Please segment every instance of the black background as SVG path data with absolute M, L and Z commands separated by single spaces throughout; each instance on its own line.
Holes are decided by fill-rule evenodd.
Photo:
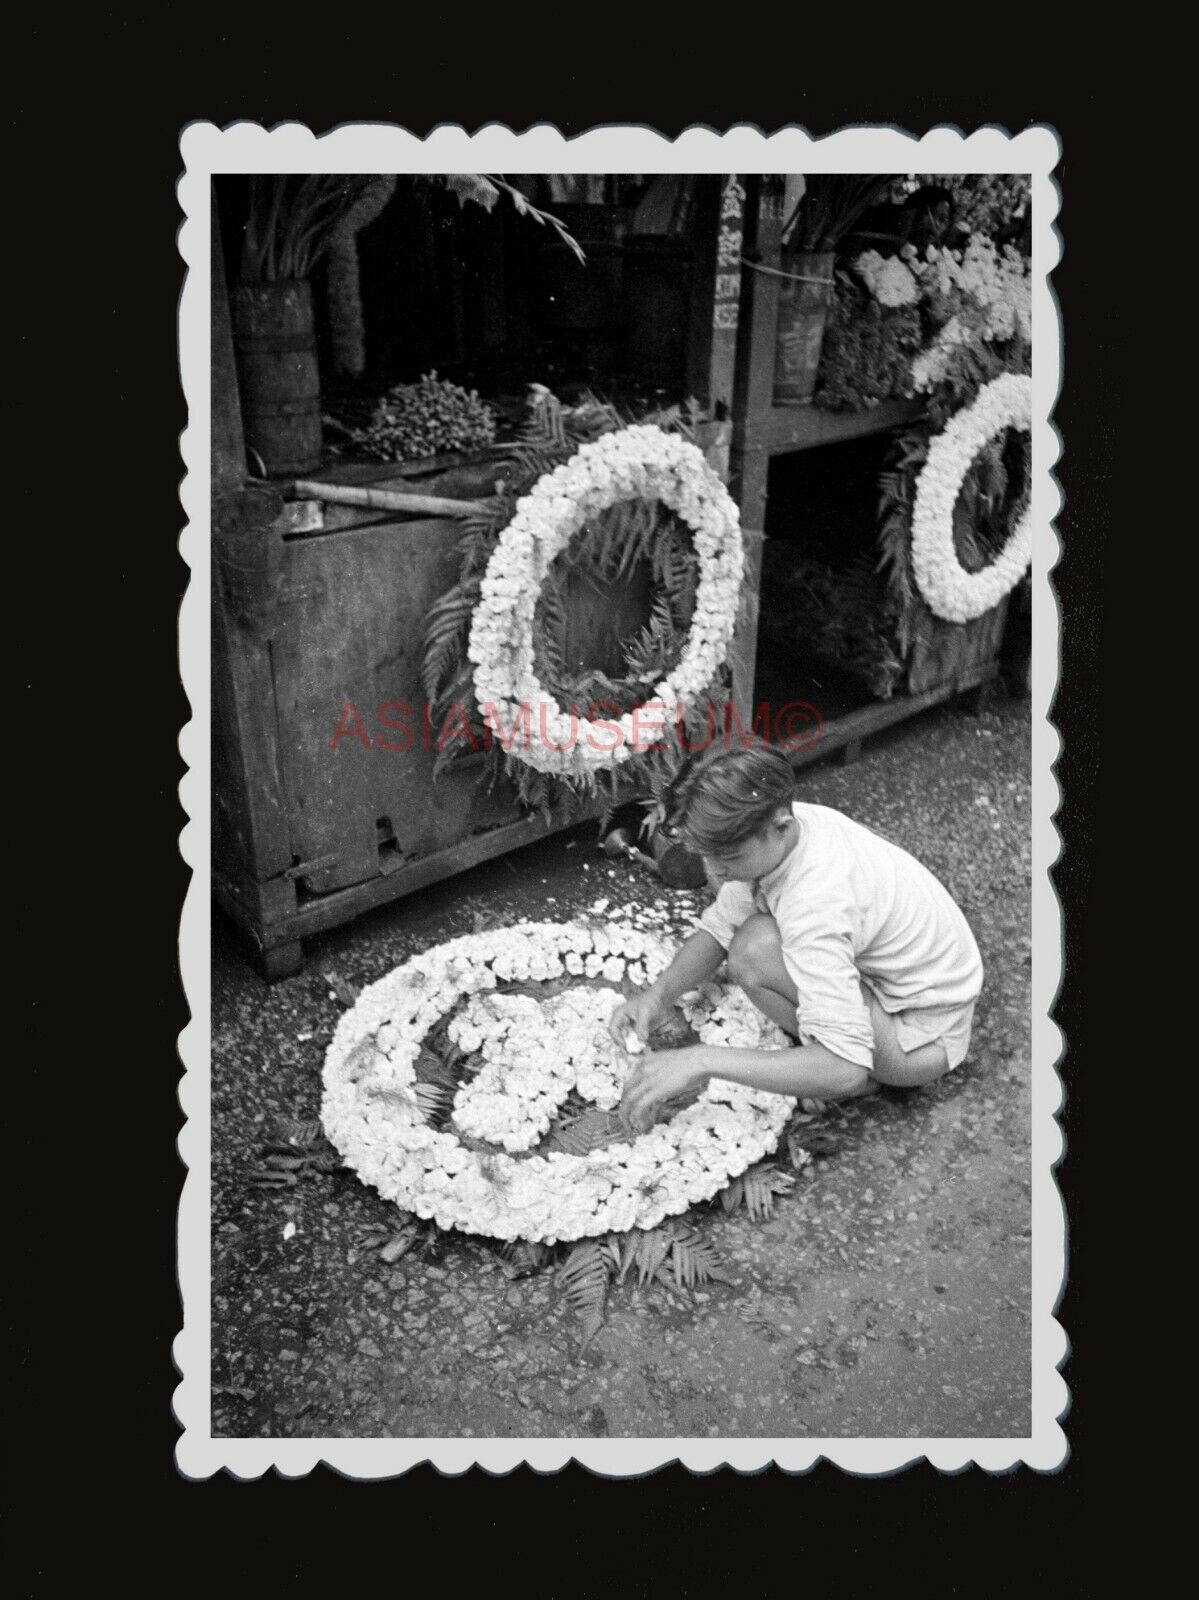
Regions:
M 21 1172 L 11 1201 L 9 1310 L 22 1503 L 8 1514 L 21 1536 L 13 1593 L 41 1594 L 104 1578 L 190 1584 L 209 1572 L 235 1594 L 324 1576 L 340 1588 L 422 1582 L 443 1593 L 501 1583 L 537 1594 L 696 1593 L 699 1575 L 754 1593 L 781 1582 L 863 1592 L 867 1562 L 926 1592 L 976 1594 L 1016 1582 L 1075 1591 L 1090 1490 L 1113 1464 L 1112 1420 L 1098 1394 L 1095 1323 L 1084 1315 L 1103 1232 L 1080 1220 L 1080 1194 L 1105 1168 L 1104 1147 L 1090 1129 L 1096 1096 L 1074 1091 L 1072 1065 L 1103 1024 L 1088 958 L 1100 727 L 1099 642 L 1110 467 L 1116 437 L 1115 324 L 1100 264 L 1110 251 L 1111 132 L 1105 84 L 1071 93 L 1028 71 L 1019 40 L 1003 45 L 1013 69 L 984 88 L 975 69 L 924 73 L 924 93 L 894 62 L 874 85 L 806 50 L 767 73 L 779 26 L 764 11 L 754 25 L 671 16 L 665 56 L 603 15 L 582 16 L 568 46 L 561 16 L 541 30 L 528 15 L 492 19 L 495 32 L 552 49 L 544 63 L 508 63 L 496 40 L 463 25 L 435 44 L 397 23 L 386 37 L 315 34 L 297 19 L 254 34 L 244 20 L 198 39 L 130 18 L 73 38 L 71 86 L 53 27 L 31 27 L 42 75 L 15 71 L 11 116 L 26 155 L 9 196 L 20 219 L 8 247 L 44 300 L 12 301 L 22 449 L 11 457 L 10 548 L 45 563 L 38 579 L 10 585 L 11 622 L 25 625 L 9 752 L 12 790 L 32 805 L 10 852 L 30 880 L 13 912 L 12 1012 L 30 1022 L 8 1075 L 37 1102 L 11 1119 Z M 1055 420 L 1064 434 L 1061 598 L 1065 671 L 1054 717 L 1062 731 L 1065 857 L 1054 875 L 1067 912 L 1067 981 L 1055 1014 L 1071 1042 L 1061 1185 L 1071 1215 L 1070 1276 L 1060 1315 L 1070 1335 L 1070 1461 L 1060 1473 L 941 1476 L 925 1465 L 884 1480 L 854 1480 L 825 1464 L 807 1476 L 661 1473 L 645 1481 L 605 1483 L 572 1466 L 557 1477 L 443 1478 L 427 1466 L 389 1483 L 349 1484 L 325 1467 L 300 1480 L 186 1482 L 175 1470 L 170 1344 L 181 1319 L 174 1274 L 178 1036 L 187 1019 L 176 963 L 177 923 L 189 872 L 178 855 L 178 731 L 189 715 L 176 670 L 177 609 L 188 575 L 177 553 L 183 407 L 176 363 L 178 134 L 189 120 L 301 120 L 320 133 L 345 120 L 395 121 L 423 135 L 438 123 L 552 122 L 569 135 L 603 123 L 642 122 L 671 137 L 690 125 L 802 126 L 822 135 L 854 121 L 906 127 L 1051 124 L 1061 136 L 1065 259 L 1053 278 L 1065 324 L 1065 385 Z

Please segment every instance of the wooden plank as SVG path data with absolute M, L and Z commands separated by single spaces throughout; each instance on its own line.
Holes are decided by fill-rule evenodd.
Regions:
M 212 604 L 212 718 L 214 851 L 229 859 L 229 872 L 244 871 L 251 879 L 270 879 L 290 865 L 293 859 L 274 700 L 274 684 L 266 618 L 262 630 L 237 625 L 222 596 L 220 573 L 214 573 Z M 241 535 L 249 543 L 278 538 L 272 530 L 249 528 Z
M 397 523 L 394 519 L 288 541 L 284 546 L 287 603 L 276 643 L 276 694 L 296 856 L 307 862 L 339 855 L 336 867 L 326 864 L 303 876 L 304 887 L 321 894 L 376 879 L 385 864 L 430 856 L 481 829 L 521 818 L 512 784 L 502 777 L 489 792 L 475 771 L 452 766 L 433 781 L 439 745 L 466 741 L 466 713 L 449 708 L 435 717 L 425 703 L 421 672 L 425 620 L 432 602 L 451 587 L 458 574 L 458 524 L 439 518 Z
M 918 695 L 897 695 L 888 701 L 874 702 L 826 722 L 820 740 L 808 748 L 789 753 L 792 766 L 798 768 L 820 760 L 846 747 L 850 747 L 849 760 L 856 759 L 857 753 L 851 748 L 870 735 L 896 725 L 940 703 L 947 701 L 992 679 L 998 670 L 996 662 L 988 662 L 975 667 L 952 681 L 941 684 Z
M 285 875 L 262 883 L 229 871 L 224 863 L 216 863 L 214 867 L 212 884 L 214 897 L 227 913 L 251 938 L 260 951 L 273 940 L 270 929 L 296 914 L 297 896 L 295 883 Z
M 600 816 L 604 807 L 600 804 L 574 816 L 569 823 L 546 822 L 539 814 L 464 840 L 451 847 L 401 867 L 387 875 L 323 897 L 304 906 L 269 931 L 272 943 L 303 937 L 333 928 L 366 910 L 406 896 L 522 846 Z
M 370 719 L 375 705 L 370 630 L 377 584 L 369 549 L 353 534 L 345 533 L 294 538 L 282 544 L 284 585 L 271 643 L 273 715 L 277 718 L 279 755 L 287 803 L 293 860 L 326 862 L 303 876 L 304 886 L 318 893 L 374 876 L 378 865 L 377 818 L 372 791 L 371 749 L 355 732 L 362 718 Z
M 924 412 L 923 402 L 913 399 L 891 399 L 861 411 L 827 411 L 816 407 L 771 407 L 759 417 L 746 421 L 744 449 L 763 448 L 769 455 L 833 444 L 882 432 L 919 421 Z
M 211 230 L 210 282 L 211 300 L 211 426 L 210 469 L 214 490 L 239 485 L 245 478 L 246 456 L 229 307 L 219 214 L 215 186 L 210 182 Z
M 492 462 L 501 462 L 511 457 L 515 443 L 498 443 L 467 452 L 454 452 L 407 462 L 397 462 L 381 460 L 346 460 L 321 467 L 321 481 L 345 485 L 364 484 L 385 484 L 390 481 L 432 475 L 452 469 Z

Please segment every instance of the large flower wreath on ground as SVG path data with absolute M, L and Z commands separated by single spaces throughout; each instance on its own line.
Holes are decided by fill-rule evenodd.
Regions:
M 664 752 L 630 748 L 631 714 L 636 705 L 671 700 L 669 713 L 647 713 L 640 745 L 652 745 L 656 718 L 670 735 L 680 702 L 687 738 L 703 741 L 709 703 L 723 704 L 731 687 L 726 657 L 739 601 L 743 556 L 735 506 L 695 442 L 704 420 L 696 406 L 658 411 L 634 426 L 612 406 L 588 396 L 566 408 L 546 391 L 534 389 L 522 438 L 491 499 L 463 523 L 457 583 L 433 606 L 427 623 L 422 673 L 435 725 L 454 733 L 440 741 L 435 776 L 461 757 L 485 752 L 481 784 L 507 774 L 524 806 L 569 817 L 601 795 L 612 803 L 655 785 Z M 623 666 L 619 675 L 569 664 L 567 582 L 577 576 L 603 594 L 642 568 L 655 592 L 648 622 L 638 635 L 620 641 Z M 499 709 L 499 727 L 485 723 L 482 709 L 489 701 Z M 529 708 L 528 732 L 511 737 L 525 706 Z M 600 708 L 593 730 L 585 722 L 588 707 Z
M 637 1139 L 618 1136 L 594 1149 L 572 1132 L 569 1117 L 556 1138 L 554 1124 L 571 1098 L 590 1098 L 603 1115 L 611 1115 L 633 1061 L 610 1040 L 605 1025 L 617 999 L 610 984 L 651 980 L 670 961 L 664 943 L 632 927 L 523 922 L 511 927 L 462 936 L 414 957 L 365 990 L 340 1020 L 325 1061 L 322 1119 L 327 1135 L 351 1167 L 388 1199 L 441 1227 L 502 1239 L 549 1243 L 650 1228 L 715 1195 L 776 1145 L 795 1103 L 791 1099 L 716 1080 L 693 1102 Z M 706 984 L 682 1009 L 701 1041 L 761 1048 L 782 1047 L 786 1038 L 737 991 Z M 426 1035 L 456 1006 L 448 1028 L 460 1064 L 457 1084 L 441 1070 L 421 1081 L 421 1056 Z M 535 983 L 581 980 L 540 1003 L 528 993 L 499 993 L 504 980 Z

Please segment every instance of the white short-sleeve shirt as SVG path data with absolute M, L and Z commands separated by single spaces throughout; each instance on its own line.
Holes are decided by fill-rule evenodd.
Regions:
M 938 879 L 909 853 L 833 808 L 796 801 L 791 808 L 800 828 L 798 842 L 777 868 L 755 883 L 727 882 L 698 923 L 727 950 L 739 925 L 756 910 L 768 911 L 778 923 L 784 961 L 797 989 L 797 1030 L 803 1044 L 816 1040 L 846 1060 L 870 1069 L 873 1061 L 873 1029 L 860 985 L 864 978 L 887 1013 L 969 1005 L 982 989 L 983 967 L 977 944 L 963 913 Z

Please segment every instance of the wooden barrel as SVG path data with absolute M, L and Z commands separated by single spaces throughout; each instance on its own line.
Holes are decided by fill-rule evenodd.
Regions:
M 319 375 L 310 284 L 306 281 L 283 281 L 236 287 L 231 294 L 231 306 L 246 446 L 259 454 L 269 477 L 295 476 L 318 467 L 322 458 Z
M 778 405 L 806 405 L 812 402 L 820 360 L 825 326 L 834 290 L 834 252 L 795 252 L 782 256 L 781 269 L 789 275 L 780 279 L 773 402 Z

